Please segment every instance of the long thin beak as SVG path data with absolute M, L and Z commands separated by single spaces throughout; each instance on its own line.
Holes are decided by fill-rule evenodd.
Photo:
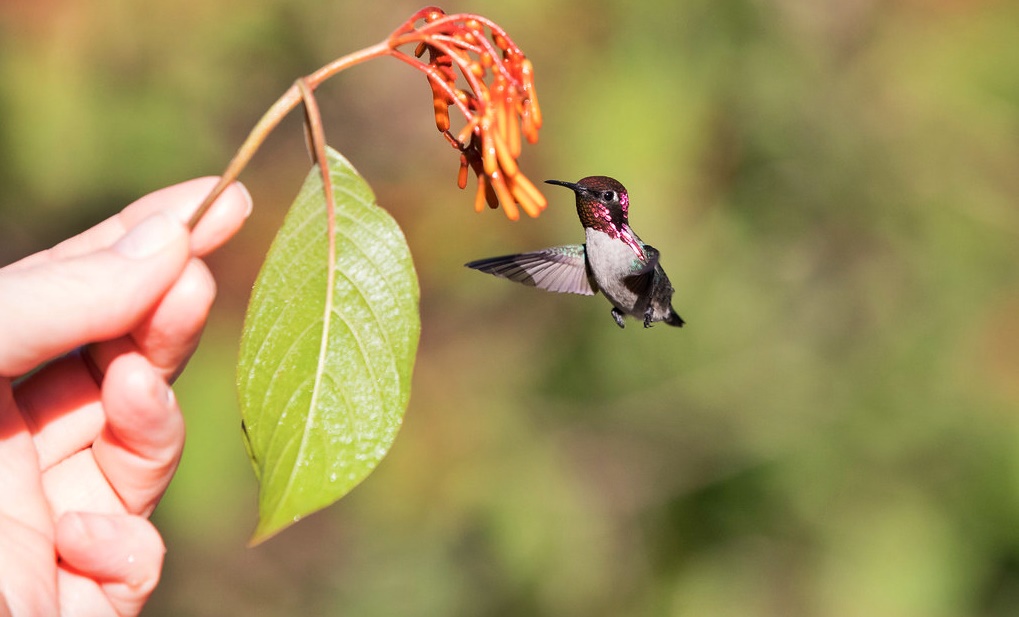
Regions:
M 546 180 L 545 182 L 549 184 L 558 185 L 563 186 L 569 188 L 575 192 L 579 192 L 585 190 L 581 186 L 575 183 L 557 180 Z

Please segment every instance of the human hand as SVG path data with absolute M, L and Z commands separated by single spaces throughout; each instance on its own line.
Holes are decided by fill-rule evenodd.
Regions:
M 204 177 L 149 194 L 97 226 L 54 247 L 0 269 L 0 615 L 137 615 L 158 580 L 165 550 L 157 529 L 147 520 L 176 469 L 184 441 L 183 420 L 170 386 L 196 347 L 215 294 L 214 278 L 200 258 L 226 242 L 240 227 L 251 208 L 251 198 L 240 184 L 231 185 L 190 233 L 185 223 L 216 181 Z

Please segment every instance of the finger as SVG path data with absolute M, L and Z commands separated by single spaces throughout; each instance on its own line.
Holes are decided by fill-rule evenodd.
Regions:
M 105 420 L 100 400 L 100 388 L 87 369 L 80 353 L 72 353 L 52 362 L 18 383 L 13 395 L 33 437 L 38 459 L 38 469 L 45 471 L 72 454 L 90 446 L 98 436 L 103 427 Z
M 0 514 L 0 615 L 59 615 L 56 597 L 56 565 L 53 556 L 53 532 L 52 528 L 45 534 L 19 520 Z
M 50 249 L 25 258 L 7 267 L 14 269 L 29 267 L 43 263 L 75 257 L 109 247 L 144 220 L 157 212 L 165 212 L 173 219 L 183 224 L 187 223 L 202 201 L 216 183 L 218 178 L 199 178 L 161 189 L 138 199 L 116 215 Z M 191 253 L 197 256 L 205 255 L 222 245 L 234 235 L 251 212 L 252 200 L 246 188 L 240 182 L 230 185 L 205 214 L 191 234 Z
M 47 538 L 52 534 L 50 510 L 43 496 L 43 489 L 35 450 L 31 436 L 16 406 L 9 382 L 0 379 L 0 471 L 0 519 L 15 521 L 33 529 Z M 0 572 L 0 584 L 3 577 Z
M 100 388 L 94 375 L 89 372 L 85 355 L 90 355 L 100 374 L 104 374 L 110 362 L 119 355 L 142 353 L 164 381 L 171 381 L 196 347 L 214 295 L 215 284 L 208 270 L 200 260 L 193 259 L 177 282 L 162 300 L 152 315 L 130 335 L 102 343 L 90 345 L 50 363 L 20 382 L 14 392 L 14 396 L 34 438 L 40 469 L 46 470 L 72 454 L 93 444 L 103 427 L 105 418 L 100 399 Z
M 168 382 L 173 381 L 197 347 L 216 296 L 216 280 L 203 261 L 199 259 L 192 259 L 174 285 L 158 305 L 154 313 L 130 334 L 140 351 Z
M 0 320 L 0 375 L 17 376 L 48 360 L 87 342 L 110 339 L 126 334 L 136 327 L 178 277 L 189 259 L 189 237 L 183 225 L 158 212 L 139 224 L 110 248 L 74 258 L 47 263 L 28 269 L 0 270 L 0 298 L 11 299 L 4 306 L 4 318 Z
M 201 260 L 192 259 L 176 282 L 159 302 L 152 313 L 127 336 L 113 340 L 89 345 L 86 352 L 91 358 L 100 375 L 104 374 L 109 363 L 115 358 L 127 353 L 142 353 L 156 369 L 166 382 L 174 381 L 197 346 L 216 293 L 216 285 L 212 274 Z
M 100 469 L 91 448 L 77 452 L 67 457 L 43 473 L 42 478 L 42 490 L 50 509 L 50 520 L 55 520 L 67 512 L 84 511 L 113 514 L 124 514 L 126 510 L 120 498 Z
M 157 370 L 165 381 L 171 383 L 178 377 L 184 366 L 197 347 L 216 295 L 216 282 L 205 263 L 197 259 L 192 259 L 182 276 L 161 301 L 152 315 L 137 329 L 132 333 L 132 338 L 138 346 L 140 351 Z
M 92 452 L 99 469 L 129 513 L 149 515 L 168 485 L 179 461 L 183 447 L 185 431 L 183 418 L 171 390 L 145 358 L 137 354 L 128 354 L 118 358 L 110 365 L 103 384 L 103 404 L 106 411 L 106 425 L 93 446 Z
M 159 579 L 166 548 L 157 530 L 149 521 L 141 517 L 129 515 L 108 515 L 74 512 L 66 514 L 58 520 L 56 530 L 56 550 L 63 562 L 58 580 L 61 598 L 61 615 L 95 615 L 96 607 L 106 600 L 119 616 L 137 616 Z
M 241 182 L 235 182 L 225 189 L 191 232 L 191 250 L 193 255 L 200 257 L 210 253 L 224 244 L 237 232 L 252 210 L 253 204 L 250 194 Z M 179 221 L 186 224 L 219 179 L 213 176 L 189 181 L 157 191 L 140 199 L 127 207 L 119 216 L 127 230 L 151 214 L 154 209 L 170 207 Z

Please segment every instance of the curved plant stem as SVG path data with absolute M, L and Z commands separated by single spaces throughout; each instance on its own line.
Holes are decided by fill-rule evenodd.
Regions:
M 323 190 L 326 203 L 328 248 L 327 255 L 328 280 L 326 290 L 325 313 L 322 320 L 325 325 L 324 333 L 328 333 L 333 307 L 333 297 L 336 255 L 336 207 L 331 175 L 326 155 L 324 131 L 318 106 L 307 78 L 300 78 L 295 84 L 304 102 L 305 108 L 305 120 L 309 138 L 309 147 L 313 159 L 319 168 L 323 185 Z M 328 336 L 324 334 L 320 353 L 319 364 L 323 364 L 325 360 L 324 356 L 328 348 L 327 342 Z
M 301 90 L 296 81 L 270 108 L 257 123 L 225 169 L 219 181 L 206 197 L 189 221 L 189 228 L 194 228 L 212 204 L 229 185 L 235 181 L 273 129 L 294 109 L 303 98 Z M 312 91 L 327 79 L 344 70 L 368 60 L 392 53 L 393 50 L 388 40 L 344 56 L 333 61 L 302 79 L 308 90 Z
M 520 148 L 520 132 L 533 144 L 536 140 L 541 118 L 534 90 L 532 65 L 502 28 L 486 18 L 471 14 L 446 15 L 439 7 L 429 6 L 420 10 L 381 42 L 339 58 L 298 80 L 263 115 L 236 153 L 217 183 L 190 219 L 189 227 L 194 228 L 223 191 L 236 180 L 272 131 L 303 99 L 307 106 L 314 105 L 313 92 L 321 83 L 345 69 L 374 58 L 391 55 L 425 74 L 432 90 L 436 127 L 460 153 L 461 171 L 458 175 L 458 185 L 464 189 L 468 167 L 478 175 L 477 211 L 486 203 L 494 209 L 502 202 L 507 217 L 514 220 L 518 217 L 517 202 L 532 216 L 537 216 L 547 203 L 539 191 L 519 172 L 516 163 Z M 450 132 L 449 109 L 456 106 L 466 119 L 465 126 L 455 135 Z M 306 119 L 308 128 L 313 129 L 321 120 L 311 113 Z M 413 56 L 403 52 L 400 47 L 417 43 Z M 467 88 L 461 90 L 456 84 L 459 74 L 467 83 Z M 429 55 L 427 63 L 419 58 L 427 49 Z M 491 71 L 492 85 L 487 84 L 485 77 Z M 319 152 L 313 158 L 323 160 Z

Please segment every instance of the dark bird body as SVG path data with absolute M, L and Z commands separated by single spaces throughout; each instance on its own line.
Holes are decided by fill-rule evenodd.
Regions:
M 624 316 L 629 315 L 642 320 L 646 328 L 658 321 L 679 327 L 685 323 L 670 305 L 674 290 L 659 261 L 659 250 L 642 242 L 628 224 L 628 195 L 622 184 L 611 178 L 603 176 L 591 176 L 574 183 L 552 180 L 547 183 L 568 187 L 575 192 L 577 212 L 586 233 L 586 244 L 559 246 L 533 252 L 495 257 L 470 262 L 465 266 L 548 291 L 592 295 L 601 291 L 613 305 L 612 316 L 621 328 L 625 326 Z

